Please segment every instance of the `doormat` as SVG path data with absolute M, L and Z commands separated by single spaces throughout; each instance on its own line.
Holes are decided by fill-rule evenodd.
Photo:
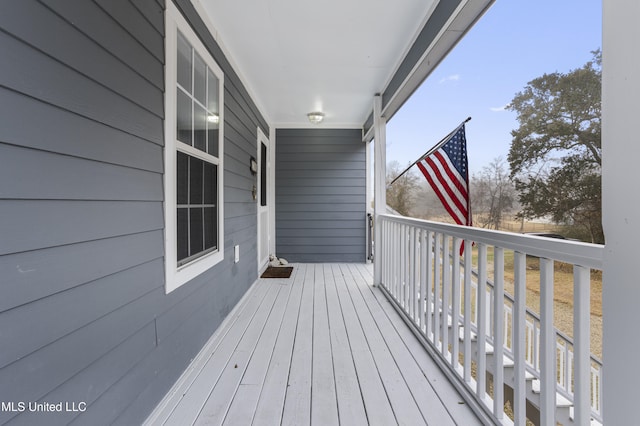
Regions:
M 293 270 L 293 266 L 283 267 L 275 267 L 269 266 L 264 272 L 261 276 L 261 278 L 289 278 Z

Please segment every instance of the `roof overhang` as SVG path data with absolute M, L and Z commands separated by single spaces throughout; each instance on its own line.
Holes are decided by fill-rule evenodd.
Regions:
M 398 0 L 391 2 L 384 0 L 326 0 L 318 3 L 298 0 L 245 0 L 241 1 L 191 0 L 234 67 L 267 121 L 274 127 L 309 127 L 307 112 L 322 111 L 326 118 L 321 126 L 335 128 L 369 128 L 374 95 L 382 94 L 384 116 L 388 119 L 392 116 L 490 5 L 494 0 Z

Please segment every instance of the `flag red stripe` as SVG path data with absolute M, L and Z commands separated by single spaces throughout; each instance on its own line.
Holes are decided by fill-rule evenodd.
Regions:
M 457 224 L 463 225 L 465 224 L 461 217 L 464 218 L 466 217 L 465 213 L 467 209 L 462 210 L 454 209 L 452 208 L 452 204 L 447 196 L 445 196 L 439 188 L 439 186 L 434 180 L 431 175 L 430 171 L 420 162 L 417 165 L 431 186 L 443 205 L 447 211 Z M 431 168 L 429 169 L 433 172 Z
M 454 186 L 459 190 L 461 195 L 464 200 L 468 199 L 466 183 L 464 179 L 455 169 L 446 156 L 439 151 L 434 154 L 440 161 Z
M 445 175 L 443 175 L 440 169 L 430 156 L 423 160 L 428 164 L 428 169 L 441 184 L 441 187 L 445 190 L 455 207 L 461 212 L 463 217 L 467 218 L 466 191 L 464 191 L 464 194 L 456 193 L 452 187 L 457 188 L 456 183 L 459 183 L 458 179 L 453 174 L 447 165 L 446 161 L 442 164 L 443 161 L 441 156 L 439 157 L 436 156 L 441 165 Z

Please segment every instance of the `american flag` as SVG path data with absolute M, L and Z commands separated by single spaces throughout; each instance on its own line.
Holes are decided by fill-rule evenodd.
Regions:
M 441 147 L 418 161 L 417 165 L 441 201 L 443 205 L 457 224 L 471 226 L 472 224 L 469 191 L 468 166 L 465 130 L 464 123 Z

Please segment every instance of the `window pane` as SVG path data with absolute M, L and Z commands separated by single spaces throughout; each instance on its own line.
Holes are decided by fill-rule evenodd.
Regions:
M 204 168 L 204 204 L 211 205 L 217 205 L 217 166 L 209 163 L 205 163 Z
M 188 221 L 188 209 L 184 208 L 177 208 L 177 258 L 178 262 L 183 259 L 187 258 L 189 255 L 189 244 Z
M 177 152 L 177 204 L 180 205 L 188 204 L 188 176 L 189 178 L 188 166 L 189 156 L 181 152 Z
M 207 70 L 208 82 L 208 97 L 206 105 L 208 110 L 212 113 L 219 114 L 219 79 L 214 75 L 210 69 Z
M 260 199 L 261 206 L 267 206 L 267 148 L 265 144 L 261 142 L 261 149 L 260 180 L 260 186 L 261 190 Z
M 194 103 L 194 147 L 206 153 L 206 133 L 207 115 L 205 109 L 200 106 L 196 103 Z
M 215 248 L 217 247 L 217 217 L 215 208 L 204 208 L 204 231 L 205 245 L 204 249 Z
M 207 130 L 208 146 L 207 152 L 213 156 L 218 157 L 218 148 L 219 132 L 218 128 L 220 125 L 209 122 L 207 124 L 208 132 Z
M 178 89 L 177 92 L 177 138 L 178 140 L 187 144 L 192 145 L 192 101 L 185 93 Z
M 194 52 L 194 97 L 204 105 L 206 105 L 206 87 L 205 82 L 207 67 L 204 61 L 197 52 Z
M 190 229 L 189 233 L 190 237 L 190 254 L 193 255 L 198 253 L 204 250 L 203 245 L 203 208 L 189 208 Z
M 189 204 L 193 205 L 196 204 L 202 204 L 203 196 L 203 169 L 204 163 L 203 161 L 193 157 L 189 157 L 190 162 L 189 191 L 190 196 L 189 199 Z
M 191 54 L 192 50 L 190 45 L 184 37 L 178 31 L 177 48 L 177 82 L 189 93 L 191 93 L 192 87 L 191 81 L 192 77 L 192 71 Z

